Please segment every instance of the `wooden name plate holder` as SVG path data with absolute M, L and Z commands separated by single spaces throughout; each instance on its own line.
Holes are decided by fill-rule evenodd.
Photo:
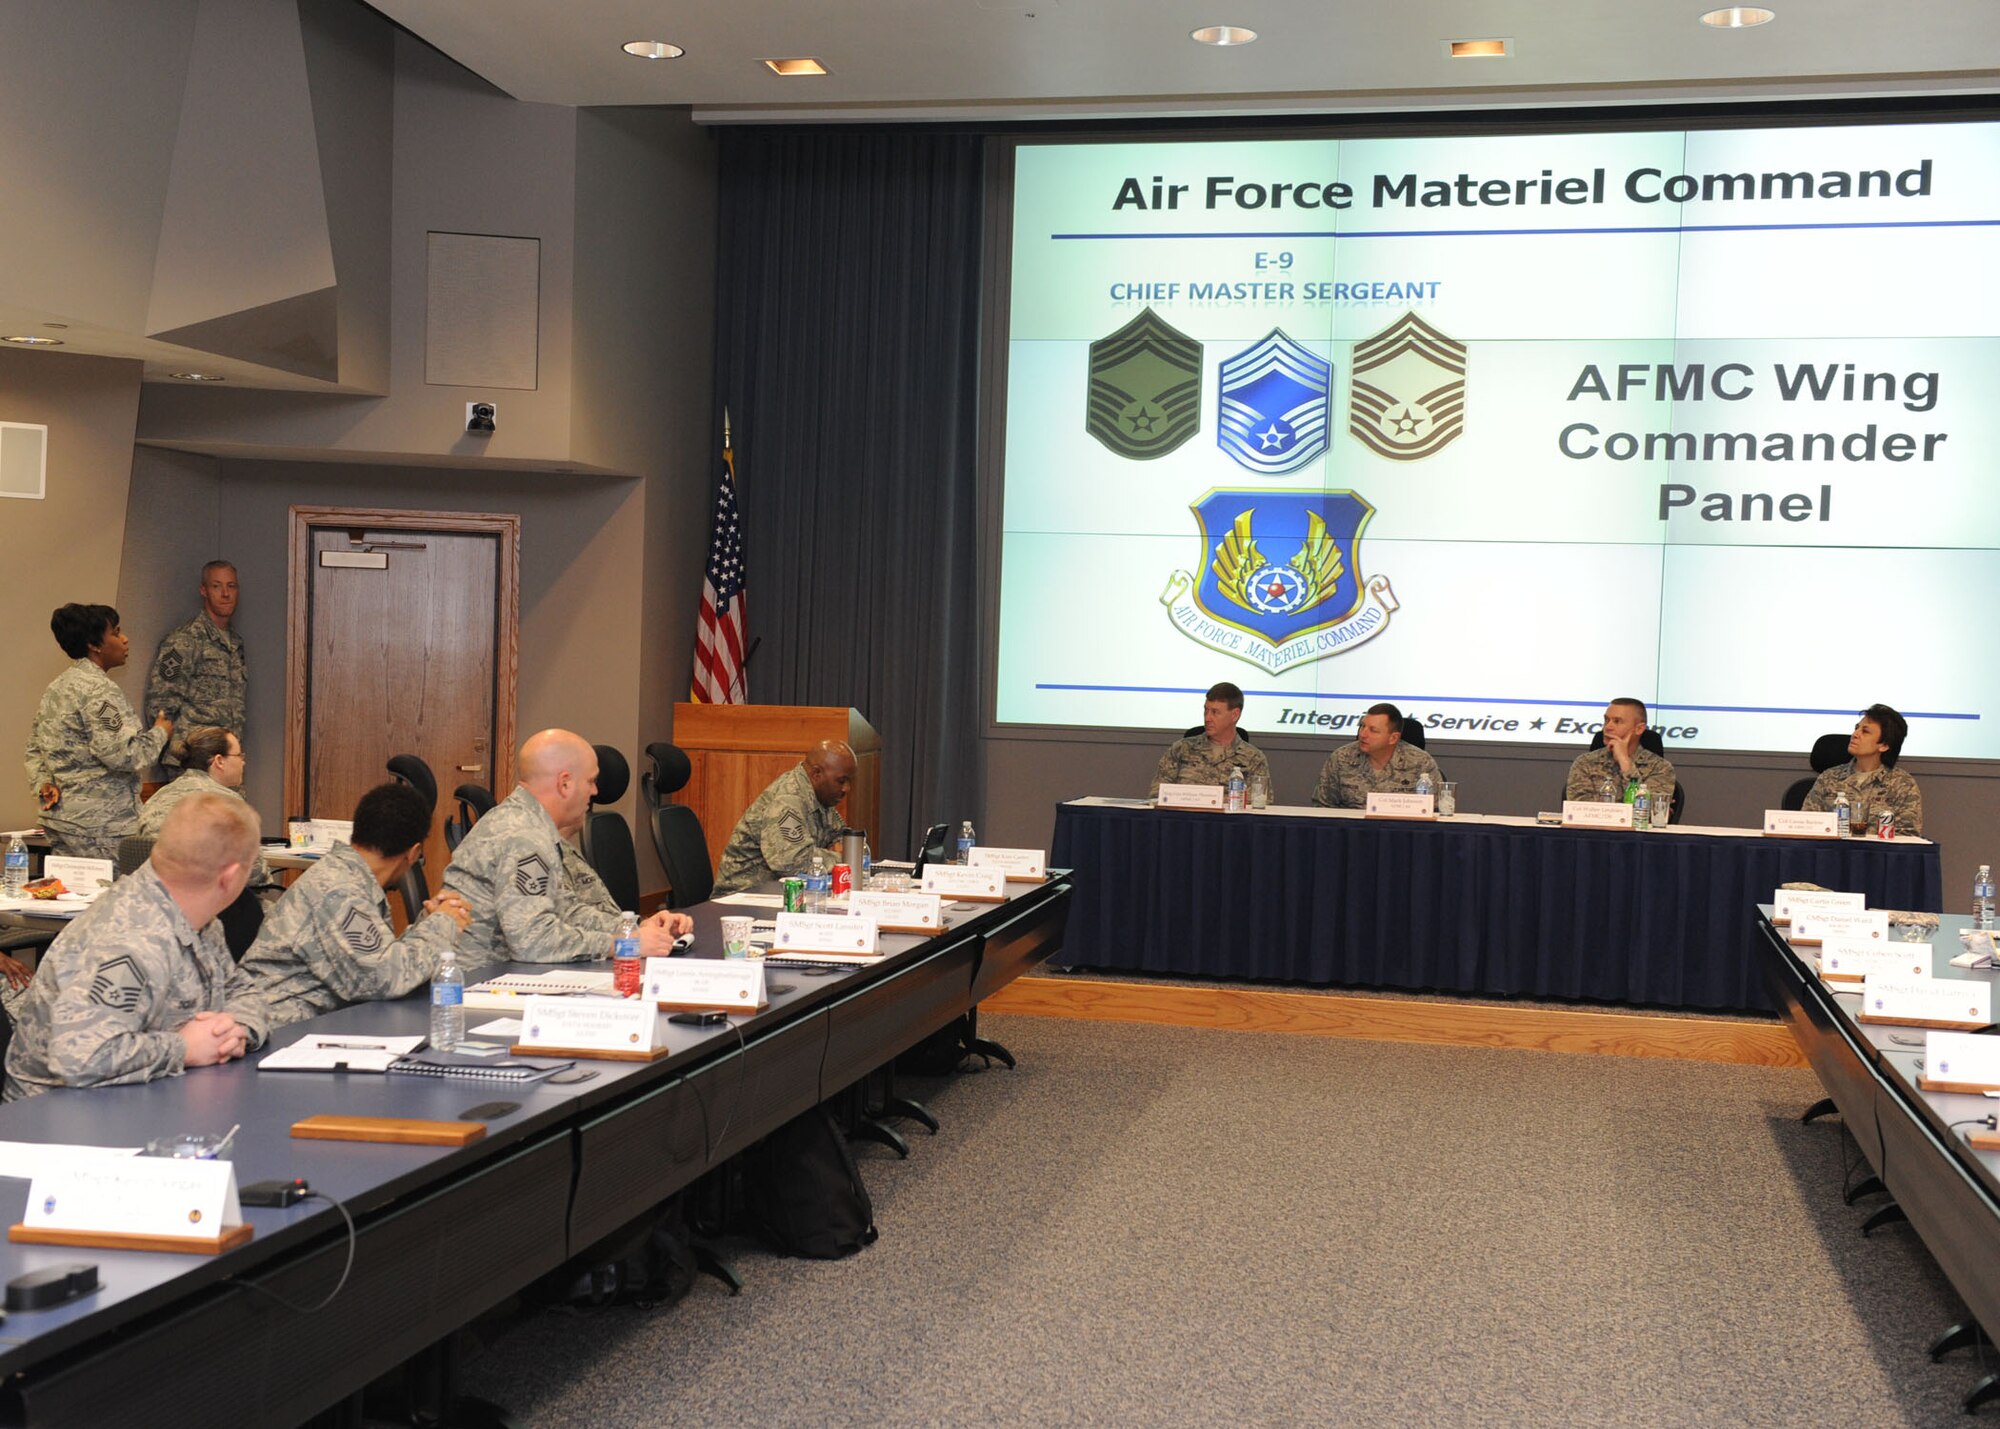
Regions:
M 246 1223 L 226 1229 L 214 1236 L 172 1236 L 34 1227 L 16 1223 L 9 1228 L 8 1239 L 14 1243 L 57 1245 L 102 1249 L 213 1255 L 242 1246 L 254 1237 L 254 1227 Z
M 429 1120 L 332 1114 L 323 1114 L 306 1118 L 293 1124 L 290 1134 L 295 1138 L 395 1144 L 462 1147 L 485 1136 L 488 1126 L 482 1122 Z
M 519 1055 L 560 1057 L 581 1060 L 593 1060 L 653 1062 L 671 1054 L 673 1048 L 664 1045 L 650 1049 L 640 1048 L 606 1050 L 600 1049 L 533 1045 L 519 1042 L 513 1050 Z M 661 1002 L 660 1007 L 668 1006 Z

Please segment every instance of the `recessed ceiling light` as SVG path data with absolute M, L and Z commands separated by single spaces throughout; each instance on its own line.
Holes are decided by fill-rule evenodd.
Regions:
M 1508 57 L 1511 43 L 1506 39 L 1456 40 L 1449 42 L 1447 48 L 1448 55 L 1453 58 Z
M 182 371 L 169 374 L 173 379 L 192 382 L 217 382 L 225 380 L 223 375 L 193 371 Z
M 776 74 L 789 77 L 796 76 L 824 75 L 829 72 L 819 60 L 806 57 L 793 58 L 767 59 L 763 62 Z
M 0 340 L 10 344 L 35 347 L 50 347 L 64 345 L 61 340 L 38 335 L 10 335 L 0 336 Z
M 1190 34 L 1190 38 L 1199 43 L 1220 47 L 1236 46 L 1254 42 L 1258 37 L 1257 31 L 1234 25 L 1214 25 L 1195 29 Z
M 683 48 L 667 42 L 652 40 L 627 42 L 621 46 L 624 52 L 635 57 L 652 60 L 680 58 L 686 53 Z
M 1730 6 L 1709 11 L 1699 16 L 1700 23 L 1714 28 L 1725 29 L 1750 28 L 1768 23 L 1776 18 L 1775 11 L 1765 8 L 1753 6 Z

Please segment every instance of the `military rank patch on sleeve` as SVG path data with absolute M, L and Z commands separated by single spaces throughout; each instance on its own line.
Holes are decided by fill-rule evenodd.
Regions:
M 183 657 L 177 648 L 169 648 L 160 659 L 160 674 L 167 680 L 176 681 L 181 677 L 184 667 Z
M 130 1013 L 141 1007 L 145 1001 L 147 986 L 142 970 L 131 956 L 125 955 L 109 960 L 97 970 L 90 983 L 89 1001 L 120 1012 Z
M 94 718 L 97 725 L 106 732 L 114 732 L 119 729 L 123 721 L 120 713 L 111 701 L 105 699 L 96 707 Z
M 787 842 L 796 843 L 804 842 L 806 835 L 804 821 L 796 810 L 786 809 L 777 820 L 779 830 Z
M 550 889 L 550 869 L 545 859 L 538 853 L 530 853 L 518 860 L 513 871 L 513 884 L 516 891 L 527 896 L 544 896 Z
M 363 910 L 353 909 L 342 919 L 339 930 L 341 937 L 351 950 L 360 955 L 369 955 L 379 950 L 382 945 L 380 929 L 373 919 Z

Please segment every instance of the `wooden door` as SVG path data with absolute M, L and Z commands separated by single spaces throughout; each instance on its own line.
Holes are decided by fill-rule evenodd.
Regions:
M 293 508 L 286 789 L 286 814 L 348 820 L 361 794 L 389 778 L 387 760 L 413 753 L 429 765 L 439 785 L 438 808 L 426 846 L 426 870 L 434 892 L 448 860 L 441 824 L 456 808 L 450 792 L 462 782 L 483 783 L 503 797 L 512 789 L 518 593 L 518 517 L 475 514 Z

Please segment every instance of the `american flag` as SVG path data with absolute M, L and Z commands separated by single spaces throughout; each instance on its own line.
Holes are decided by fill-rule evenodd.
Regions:
M 692 698 L 705 703 L 747 703 L 747 683 L 744 672 L 746 583 L 743 554 L 742 529 L 735 493 L 733 454 L 725 431 L 722 466 L 715 497 L 693 663 Z

